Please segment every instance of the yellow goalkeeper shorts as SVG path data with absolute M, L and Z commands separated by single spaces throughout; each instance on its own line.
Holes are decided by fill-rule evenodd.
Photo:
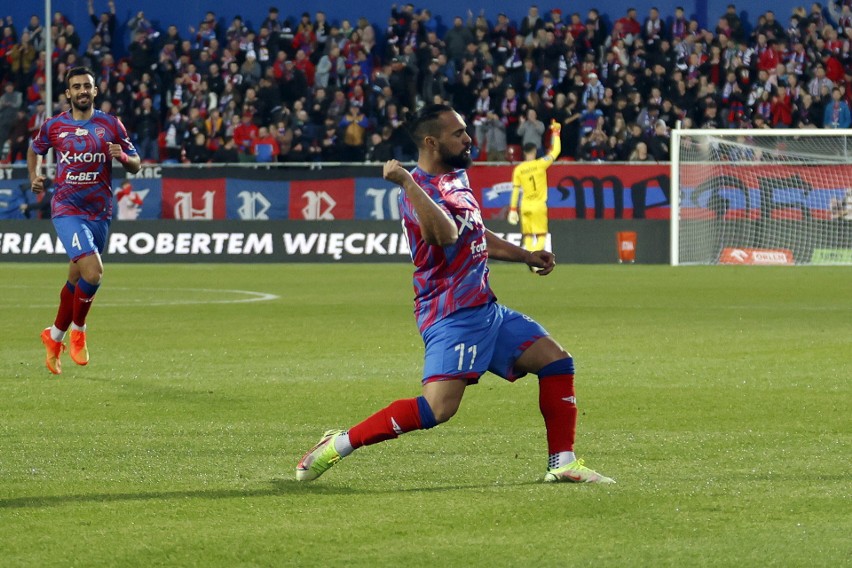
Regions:
M 528 208 L 521 208 L 520 214 L 521 232 L 524 234 L 546 234 L 548 231 L 548 223 L 547 206 L 526 209 Z

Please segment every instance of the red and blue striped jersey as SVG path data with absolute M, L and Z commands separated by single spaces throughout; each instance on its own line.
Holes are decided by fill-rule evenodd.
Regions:
M 32 149 L 36 154 L 45 155 L 52 146 L 55 152 L 56 166 L 52 204 L 52 216 L 82 216 L 92 220 L 111 220 L 113 207 L 113 195 L 111 186 L 113 161 L 108 152 L 108 143 L 118 143 L 125 153 L 131 156 L 138 155 L 130 140 L 123 124 L 114 116 L 95 109 L 92 117 L 85 121 L 74 120 L 70 110 L 46 120 L 32 142 Z
M 461 309 L 482 305 L 496 299 L 489 285 L 488 255 L 480 207 L 472 193 L 466 172 L 462 170 L 436 176 L 428 174 L 418 167 L 411 171 L 414 180 L 454 221 L 458 227 L 459 237 L 455 243 L 444 247 L 428 244 L 424 241 L 414 209 L 404 191 L 399 195 L 403 225 L 415 267 L 413 279 L 415 295 L 415 314 L 418 326 L 422 332 L 441 319 Z

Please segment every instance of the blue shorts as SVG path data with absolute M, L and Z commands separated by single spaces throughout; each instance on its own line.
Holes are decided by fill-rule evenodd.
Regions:
M 460 310 L 441 320 L 424 331 L 425 353 L 422 383 L 453 379 L 463 379 L 474 385 L 485 372 L 489 371 L 511 382 L 525 375 L 514 370 L 514 364 L 524 351 L 540 338 L 548 335 L 547 331 L 531 318 L 497 303 L 493 302 L 482 306 Z
M 73 261 L 97 253 L 103 253 L 107 242 L 110 224 L 110 220 L 89 220 L 84 217 L 76 216 L 61 216 L 52 219 L 58 237 L 62 243 L 69 258 Z

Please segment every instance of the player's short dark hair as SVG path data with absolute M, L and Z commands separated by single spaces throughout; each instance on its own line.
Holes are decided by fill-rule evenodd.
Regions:
M 421 146 L 425 137 L 430 136 L 436 137 L 440 135 L 440 129 L 438 123 L 439 116 L 446 112 L 454 112 L 454 108 L 445 104 L 437 103 L 424 106 L 420 111 L 410 116 L 407 127 L 408 132 L 417 146 Z
M 522 149 L 524 153 L 530 153 L 538 150 L 538 146 L 533 142 L 528 142 L 523 145 Z
M 78 66 L 74 67 L 67 71 L 65 79 L 65 83 L 66 87 L 70 89 L 70 81 L 73 77 L 83 75 L 87 75 L 91 76 L 94 80 L 96 76 L 94 72 L 87 66 Z

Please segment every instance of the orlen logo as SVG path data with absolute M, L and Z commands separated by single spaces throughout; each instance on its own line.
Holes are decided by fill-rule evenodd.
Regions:
M 790 264 L 788 254 L 784 251 L 776 250 L 758 251 L 753 252 L 753 259 L 755 264 Z
M 772 265 L 777 264 L 795 264 L 795 259 L 792 251 L 787 249 L 724 248 L 718 261 L 722 264 Z
M 106 154 L 99 152 L 94 153 L 90 152 L 80 153 L 73 153 L 70 151 L 66 152 L 60 152 L 59 162 L 67 165 L 83 163 L 89 164 L 94 163 L 107 163 L 107 158 Z

